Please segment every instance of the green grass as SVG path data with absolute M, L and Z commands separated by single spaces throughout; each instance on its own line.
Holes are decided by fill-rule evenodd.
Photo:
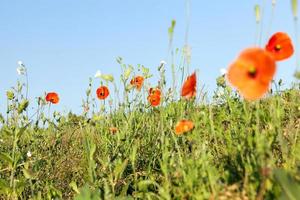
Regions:
M 159 77 L 158 86 L 163 92 L 162 105 L 152 109 L 146 99 L 149 84 L 148 80 L 151 76 L 149 69 L 141 65 L 136 68 L 131 65 L 124 64 L 121 57 L 116 58 L 123 72 L 118 83 L 110 74 L 101 75 L 101 85 L 109 86 L 111 93 L 108 100 L 97 102 L 95 98 L 92 78 L 90 81 L 83 104 L 83 115 L 63 114 L 55 111 L 55 105 L 47 104 L 43 96 L 37 98 L 36 106 L 28 100 L 28 79 L 26 67 L 21 63 L 22 74 L 25 83 L 20 82 L 7 93 L 7 112 L 5 116 L 0 115 L 0 200 L 29 199 L 33 200 L 50 199 L 74 199 L 78 200 L 119 199 L 189 200 L 198 199 L 221 200 L 257 200 L 268 199 L 297 200 L 300 196 L 300 86 L 299 81 L 288 89 L 281 90 L 282 80 L 278 83 L 273 82 L 273 89 L 260 101 L 250 102 L 243 100 L 227 86 L 224 76 L 217 79 L 218 87 L 213 98 L 209 99 L 200 87 L 197 91 L 198 97 L 190 102 L 179 98 L 178 89 L 189 71 L 191 51 L 188 42 L 188 28 L 187 26 L 185 46 L 182 51 L 173 47 L 173 34 L 176 23 L 174 19 L 168 31 L 169 37 L 169 45 L 168 54 L 171 54 L 171 68 L 172 74 L 171 87 L 167 89 L 166 69 L 163 63 L 158 67 Z M 176 135 L 174 131 L 175 124 L 182 119 L 192 120 L 196 126 L 193 130 L 180 136 Z M 259 46 L 263 35 L 262 12 L 265 6 L 256 5 L 255 10 L 257 27 L 256 42 Z M 142 92 L 136 92 L 129 83 L 132 77 L 138 74 L 146 78 Z M 291 0 L 295 26 L 297 28 L 297 1 Z M 31 117 L 28 104 L 36 109 Z M 119 130 L 113 135 L 109 129 L 115 127 Z M 299 79 L 300 73 L 298 68 L 294 76 Z M 276 3 L 272 0 L 272 17 Z M 296 42 L 298 39 L 295 27 Z
M 242 100 L 224 85 L 225 94 L 215 97 L 208 103 L 201 101 L 172 101 L 158 108 L 149 108 L 141 103 L 125 113 L 122 109 L 96 117 L 79 116 L 72 114 L 65 116 L 56 113 L 56 117 L 40 117 L 38 127 L 34 122 L 26 123 L 26 108 L 18 112 L 11 110 L 8 120 L 2 120 L 2 127 L 0 133 L 0 199 L 73 199 L 148 199 L 279 199 L 283 195 L 299 195 L 299 190 L 293 188 L 299 187 L 300 173 L 300 144 L 299 140 L 300 126 L 300 87 L 296 84 L 293 88 L 282 91 L 278 90 L 264 99 L 256 102 L 247 102 Z M 181 136 L 174 134 L 174 126 L 179 119 L 191 119 L 195 124 L 194 130 Z M 109 131 L 109 127 L 116 127 L 120 130 L 113 135 Z M 28 151 L 32 153 L 31 157 L 26 156 Z M 43 118 L 46 126 L 42 124 Z

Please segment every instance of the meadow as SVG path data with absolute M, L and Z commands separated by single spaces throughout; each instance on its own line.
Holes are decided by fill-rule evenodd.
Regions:
M 285 61 L 298 51 L 297 45 L 289 35 L 282 30 L 271 35 L 267 44 L 259 45 L 241 50 L 240 54 L 216 80 L 217 87 L 211 98 L 201 86 L 201 80 L 197 79 L 198 70 L 194 72 L 189 69 L 189 49 L 187 45 L 176 54 L 171 49 L 172 55 L 181 55 L 184 61 L 179 64 L 162 62 L 156 67 L 160 76 L 158 82 L 154 84 L 150 81 L 152 75 L 150 70 L 142 65 L 135 66 L 128 64 L 119 56 L 116 60 L 123 72 L 119 79 L 99 71 L 92 77 L 86 90 L 86 97 L 82 102 L 82 114 L 71 113 L 65 114 L 56 111 L 56 105 L 60 103 L 60 95 L 54 91 L 48 92 L 30 101 L 27 68 L 23 62 L 18 62 L 17 73 L 24 78 L 6 92 L 7 112 L 0 115 L 0 199 L 30 199 L 34 200 L 49 199 L 67 199 L 86 200 L 109 199 L 164 199 L 255 200 L 270 199 L 295 200 L 300 199 L 300 87 L 298 65 L 295 74 L 294 82 L 289 88 L 283 87 L 285 80 L 274 80 L 278 62 Z M 168 31 L 170 39 L 170 48 L 172 45 L 172 35 L 177 22 L 173 21 Z M 297 25 L 297 1 L 291 1 L 295 21 Z M 166 80 L 166 67 L 170 67 L 172 72 L 172 80 Z M 260 20 L 259 5 L 255 9 L 258 24 Z M 37 107 L 34 112 L 29 111 L 29 105 Z

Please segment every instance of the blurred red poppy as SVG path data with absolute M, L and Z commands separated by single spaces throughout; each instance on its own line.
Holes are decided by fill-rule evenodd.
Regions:
M 279 32 L 277 33 L 275 33 L 270 39 L 268 43 L 265 48 L 274 58 L 276 61 L 280 61 L 288 58 L 293 55 L 294 51 L 293 45 L 291 40 L 289 36 L 285 33 Z
M 118 128 L 116 127 L 110 127 L 109 130 L 111 134 L 114 134 L 118 132 Z
M 148 100 L 151 105 L 151 106 L 155 107 L 159 105 L 161 100 L 161 99 L 160 95 L 153 94 L 155 95 L 149 95 L 147 99 L 148 99 Z
M 140 91 L 143 85 L 144 79 L 144 77 L 142 76 L 137 76 L 133 78 L 130 82 L 131 85 L 135 86 L 138 91 Z
M 105 86 L 100 86 L 97 90 L 96 92 L 98 99 L 102 100 L 106 99 L 109 95 L 109 89 Z
M 196 96 L 196 86 L 197 82 L 196 73 L 195 71 L 193 74 L 187 77 L 186 81 L 185 81 L 181 90 L 181 96 L 187 98 L 185 99 L 190 99 Z
M 150 88 L 149 91 L 148 100 L 151 105 L 152 106 L 154 107 L 159 105 L 161 100 L 161 90 L 158 88 Z
M 268 52 L 263 49 L 259 48 L 250 48 L 245 50 L 244 50 L 233 64 L 231 64 L 228 71 L 227 76 L 228 81 L 238 90 L 245 99 L 250 100 L 255 100 L 261 98 L 268 90 L 276 70 L 276 64 L 274 58 Z
M 49 92 L 48 94 L 47 92 L 46 98 L 45 96 L 46 101 L 51 103 L 54 104 L 58 104 L 60 99 L 59 98 L 58 94 L 54 92 Z
M 161 93 L 161 90 L 158 88 L 150 88 L 149 91 L 149 95 L 159 95 L 160 97 Z
M 175 131 L 176 135 L 182 135 L 182 134 L 190 131 L 194 128 L 194 124 L 193 122 L 189 120 L 183 119 L 184 120 L 180 120 L 179 123 L 178 121 L 175 127 Z

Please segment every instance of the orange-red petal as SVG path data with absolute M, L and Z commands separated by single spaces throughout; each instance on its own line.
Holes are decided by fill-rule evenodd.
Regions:
M 294 51 L 294 48 L 291 39 L 288 35 L 288 34 L 281 32 L 277 32 L 269 39 L 268 43 L 265 48 L 274 58 L 276 61 L 280 61 L 288 58 L 293 55 Z
M 49 92 L 48 94 L 47 92 L 46 98 L 45 96 L 46 101 L 51 103 L 54 104 L 58 104 L 60 99 L 59 98 L 58 94 L 54 92 Z
M 116 127 L 110 127 L 109 129 L 110 133 L 114 134 L 118 132 L 118 128 Z
M 181 92 L 181 96 L 187 98 L 185 99 L 189 99 L 196 96 L 196 87 L 197 81 L 196 74 L 195 71 L 192 75 L 188 76 L 182 87 Z
M 262 49 L 258 48 L 250 48 L 245 50 L 244 50 L 233 64 L 230 65 L 227 75 L 227 78 L 231 85 L 238 89 L 244 98 L 248 100 L 255 100 L 261 98 L 268 90 L 271 82 L 274 76 L 276 69 L 276 64 L 274 58 L 266 51 Z
M 142 76 L 137 76 L 133 78 L 130 82 L 131 85 L 135 86 L 138 91 L 140 91 L 143 85 L 144 79 L 144 77 Z
M 98 99 L 103 100 L 105 99 L 109 96 L 110 92 L 109 94 L 109 89 L 105 86 L 100 86 L 96 91 L 96 92 Z
M 194 124 L 193 122 L 189 120 L 188 120 L 185 119 L 181 120 L 178 122 L 177 123 L 175 126 L 175 131 L 176 135 L 182 135 L 182 134 L 190 131 L 194 128 Z
M 161 90 L 158 88 L 150 88 L 149 91 L 149 95 L 155 95 L 153 94 L 158 95 L 160 96 L 161 94 Z
M 155 107 L 159 105 L 160 105 L 161 97 L 161 96 L 156 94 L 152 94 L 150 95 L 149 95 L 147 99 L 148 99 L 148 100 L 151 105 L 151 106 Z

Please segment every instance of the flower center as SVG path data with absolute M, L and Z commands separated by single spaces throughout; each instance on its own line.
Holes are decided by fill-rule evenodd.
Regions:
M 274 48 L 274 49 L 276 52 L 280 51 L 282 47 L 280 46 L 282 45 L 277 44 Z
M 250 66 L 248 72 L 248 76 L 252 77 L 250 78 L 255 78 L 257 74 L 257 71 L 255 67 L 254 66 Z
M 188 125 L 184 125 L 184 131 L 188 131 L 189 130 L 189 126 Z

